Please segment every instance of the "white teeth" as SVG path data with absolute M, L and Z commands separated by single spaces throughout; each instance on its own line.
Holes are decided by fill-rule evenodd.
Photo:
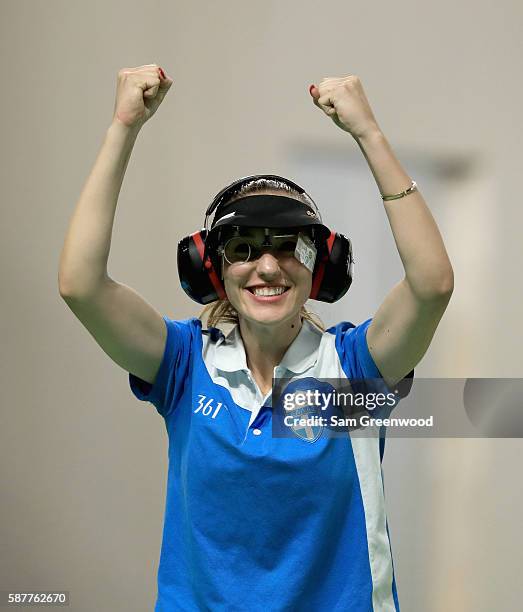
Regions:
M 258 287 L 253 289 L 253 293 L 258 296 L 268 296 L 279 295 L 283 293 L 286 289 L 286 287 Z

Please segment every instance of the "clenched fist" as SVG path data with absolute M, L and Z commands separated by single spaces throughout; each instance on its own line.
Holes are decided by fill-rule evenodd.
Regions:
M 314 85 L 310 86 L 309 91 L 315 105 L 331 118 L 338 127 L 350 133 L 357 140 L 368 134 L 381 130 L 371 108 L 359 76 L 353 75 L 339 78 L 323 78 L 318 87 Z
M 145 122 L 155 113 L 173 83 L 172 79 L 166 76 L 162 69 L 156 63 L 133 68 L 122 68 L 117 74 L 117 86 L 113 120 L 119 122 L 127 127 L 140 129 Z

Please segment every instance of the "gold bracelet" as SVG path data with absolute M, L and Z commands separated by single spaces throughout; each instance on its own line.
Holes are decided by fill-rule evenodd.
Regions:
M 385 201 L 386 201 L 398 199 L 410 194 L 411 193 L 415 191 L 417 191 L 417 186 L 416 181 L 412 180 L 411 186 L 406 190 L 400 193 L 393 195 L 389 195 L 385 196 L 381 194 L 380 194 L 384 202 Z

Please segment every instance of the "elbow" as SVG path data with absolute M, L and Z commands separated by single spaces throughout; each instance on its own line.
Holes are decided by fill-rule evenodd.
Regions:
M 62 279 L 59 274 L 57 279 L 59 295 L 63 298 L 67 297 L 68 291 L 68 290 L 65 283 Z
M 70 273 L 66 275 L 63 271 L 59 271 L 58 278 L 58 288 L 60 296 L 66 300 L 82 300 L 89 299 L 108 283 L 113 281 L 104 270 L 101 274 L 76 274 L 76 276 Z
M 454 288 L 454 280 L 453 275 L 449 280 L 449 282 L 444 285 L 441 290 L 442 295 L 446 296 L 450 299 L 452 295 Z
M 425 302 L 443 302 L 448 303 L 452 295 L 454 288 L 454 274 L 451 267 L 435 277 L 430 279 L 425 278 L 416 283 L 409 282 L 412 290 L 419 300 Z
M 453 269 L 450 264 L 449 267 L 444 277 L 441 288 L 444 294 L 450 296 L 452 295 L 454 288 L 454 273 Z
M 68 303 L 86 299 L 90 294 L 88 290 L 84 287 L 80 287 L 76 285 L 59 280 L 58 285 L 59 293 L 60 297 Z
M 451 266 L 446 272 L 442 274 L 436 287 L 435 295 L 444 297 L 448 296 L 450 298 L 453 292 L 454 288 L 454 272 Z
M 59 295 L 64 299 L 69 298 L 73 296 L 75 292 L 70 282 L 65 279 L 64 277 L 59 274 L 58 277 L 58 287 Z

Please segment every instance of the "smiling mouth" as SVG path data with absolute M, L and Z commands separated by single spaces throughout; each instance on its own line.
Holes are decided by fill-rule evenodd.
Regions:
M 278 287 L 250 287 L 244 288 L 256 297 L 262 298 L 267 297 L 278 297 L 282 295 L 288 291 L 291 287 L 285 287 L 282 286 Z

